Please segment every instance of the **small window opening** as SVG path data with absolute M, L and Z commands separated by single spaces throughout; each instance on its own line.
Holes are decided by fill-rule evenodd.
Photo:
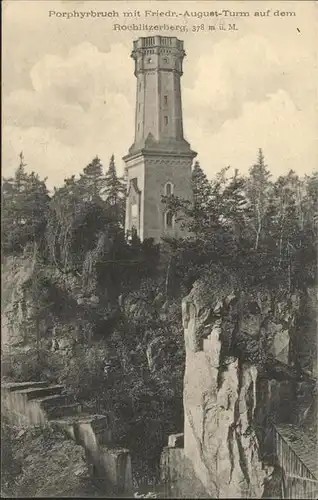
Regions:
M 165 195 L 168 196 L 172 195 L 173 193 L 173 184 L 171 182 L 167 182 L 169 183 L 166 183 L 165 188 Z
M 169 210 L 166 214 L 166 227 L 168 228 L 172 228 L 173 226 L 173 214 L 171 210 Z
M 164 124 L 167 125 L 168 125 L 168 116 L 164 116 Z
M 168 103 L 168 97 L 166 94 L 164 97 L 164 105 L 167 105 Z

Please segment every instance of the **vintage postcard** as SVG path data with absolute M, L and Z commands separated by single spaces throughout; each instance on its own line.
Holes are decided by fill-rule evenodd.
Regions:
M 318 196 L 317 87 L 318 1 L 138 0 L 5 0 L 2 4 L 2 189 L 1 490 L 3 498 L 69 497 L 110 498 L 318 498 L 317 435 L 317 277 Z

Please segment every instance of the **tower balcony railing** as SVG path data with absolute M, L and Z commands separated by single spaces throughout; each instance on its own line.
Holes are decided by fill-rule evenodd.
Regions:
M 178 49 L 183 51 L 183 41 L 179 40 L 175 37 L 153 36 L 151 37 L 142 37 L 135 41 L 133 43 L 134 50 L 142 48 L 157 47 L 169 47 Z

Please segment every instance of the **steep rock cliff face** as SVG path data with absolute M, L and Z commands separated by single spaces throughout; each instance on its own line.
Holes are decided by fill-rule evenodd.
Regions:
M 268 483 L 269 468 L 264 465 L 261 444 L 265 437 L 268 421 L 260 416 L 266 413 L 266 405 L 273 410 L 270 416 L 280 420 L 284 419 L 279 399 L 283 394 L 291 401 L 297 401 L 297 388 L 311 383 L 302 380 L 291 358 L 291 335 L 294 331 L 301 301 L 295 296 L 274 297 L 263 290 L 254 290 L 249 293 L 238 292 L 230 277 L 219 278 L 223 286 L 208 279 L 196 283 L 190 293 L 183 301 L 183 321 L 186 350 L 186 367 L 184 381 L 184 411 L 185 415 L 184 438 L 184 453 L 191 461 L 197 475 L 211 496 L 222 498 L 228 497 L 241 498 L 260 498 L 264 493 L 264 483 Z M 308 389 L 305 398 L 307 408 L 312 408 L 312 398 Z
M 30 279 L 34 271 L 35 263 L 35 258 L 26 259 L 15 257 L 5 259 L 2 263 L 2 311 L 1 315 L 2 329 L 2 337 L 1 341 L 3 346 L 6 346 L 9 342 L 13 342 L 21 336 L 22 325 L 27 319 L 30 306 L 25 298 L 24 287 L 25 283 Z M 11 322 L 10 317 L 15 319 Z
M 64 275 L 53 267 L 43 265 L 39 256 L 36 245 L 34 249 L 26 248 L 25 253 L 21 256 L 2 258 L 2 306 L 1 310 L 2 332 L 2 348 L 12 346 L 26 350 L 37 340 L 51 339 L 53 327 L 58 323 L 71 326 L 78 331 L 82 324 L 78 319 L 78 314 L 86 307 L 97 308 L 96 301 L 94 296 L 85 297 L 86 302 L 84 303 L 80 279 L 76 277 Z
M 265 474 L 258 456 L 258 447 L 255 433 L 251 427 L 256 400 L 256 382 L 257 372 L 256 367 L 248 363 L 241 363 L 237 358 L 230 356 L 221 357 L 222 345 L 221 319 L 218 319 L 208 327 L 210 333 L 203 338 L 200 334 L 200 327 L 205 326 L 201 316 L 208 318 L 210 311 L 202 309 L 200 302 L 200 295 L 195 290 L 183 301 L 184 315 L 183 313 L 186 348 L 186 368 L 184 381 L 185 439 L 185 453 L 191 460 L 198 476 L 212 496 L 223 497 L 260 497 L 262 493 L 262 485 Z M 218 304 L 213 304 L 212 309 L 217 311 Z

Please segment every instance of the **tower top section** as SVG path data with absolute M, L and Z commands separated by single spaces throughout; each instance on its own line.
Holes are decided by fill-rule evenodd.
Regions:
M 184 138 L 183 129 L 181 93 L 181 86 L 180 82 L 183 70 L 182 65 L 185 54 L 183 42 L 176 37 L 156 36 L 140 37 L 134 41 L 131 56 L 135 62 L 135 68 L 134 72 L 137 81 L 136 98 L 135 129 L 135 140 L 129 151 L 128 156 L 134 155 L 141 152 L 149 154 L 161 154 L 185 155 L 193 158 L 197 154 L 192 151 L 188 142 Z
M 183 42 L 175 37 L 157 36 L 150 37 L 142 37 L 133 42 L 133 49 L 131 56 L 135 61 L 135 76 L 142 72 L 154 70 L 154 69 L 166 71 L 174 71 L 182 75 L 182 64 L 184 56 L 186 55 L 183 46 Z

